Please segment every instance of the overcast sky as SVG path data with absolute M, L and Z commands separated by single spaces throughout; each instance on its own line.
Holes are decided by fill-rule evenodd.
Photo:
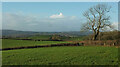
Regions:
M 83 17 L 83 13 L 91 7 L 95 5 L 100 4 L 100 2 L 68 2 L 3 2 L 2 7 L 2 15 L 3 21 L 2 28 L 5 29 L 18 30 L 29 31 L 33 31 L 48 32 L 52 32 L 69 31 L 80 31 L 80 29 L 82 25 L 86 20 L 84 16 Z M 110 20 L 115 27 L 117 28 L 118 23 L 118 3 L 116 2 L 105 2 L 104 4 L 110 5 L 112 7 L 111 11 L 109 15 L 111 16 L 111 20 Z

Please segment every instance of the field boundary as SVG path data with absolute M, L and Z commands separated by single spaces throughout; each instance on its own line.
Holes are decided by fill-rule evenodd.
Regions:
M 89 41 L 85 40 L 87 41 L 81 41 L 79 42 L 84 44 L 84 46 L 93 45 L 94 46 L 95 45 L 108 46 L 120 46 L 120 40 L 104 40 L 98 41 L 100 40 L 94 41 L 87 40 Z
M 3 39 L 7 39 L 18 40 L 22 40 L 35 41 L 63 41 L 65 40 L 61 40 L 55 39 L 56 40 L 48 39 L 29 39 L 25 38 L 21 39 L 13 38 L 0 38 Z
M 6 48 L 0 49 L 0 51 L 7 50 L 11 50 L 22 49 L 35 48 L 50 47 L 61 46 L 82 46 L 78 43 L 64 43 L 60 44 L 55 44 L 47 45 L 43 45 L 31 46 L 18 47 L 10 48 Z

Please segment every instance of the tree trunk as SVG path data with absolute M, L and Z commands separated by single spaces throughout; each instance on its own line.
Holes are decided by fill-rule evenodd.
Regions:
M 99 40 L 101 40 L 101 31 L 99 34 Z
M 99 35 L 95 34 L 93 38 L 94 41 L 97 40 L 97 36 Z

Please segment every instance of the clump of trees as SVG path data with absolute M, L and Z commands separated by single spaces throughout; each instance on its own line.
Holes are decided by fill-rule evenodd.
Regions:
M 50 37 L 50 40 L 61 40 L 61 37 L 58 35 L 52 35 L 54 36 Z
M 97 38 L 100 34 L 100 31 L 104 31 L 105 30 L 109 28 L 107 27 L 112 28 L 110 21 L 110 16 L 108 16 L 108 14 L 110 11 L 110 9 L 111 7 L 107 5 L 103 4 L 99 4 L 90 8 L 89 9 L 88 11 L 84 12 L 84 14 L 82 14 L 86 17 L 86 21 L 87 20 L 85 24 L 83 24 L 82 30 L 90 30 L 88 31 L 92 30 L 93 31 L 92 40 L 97 40 Z
M 120 34 L 119 36 L 120 32 L 120 31 L 111 31 L 107 32 L 100 32 L 100 33 L 96 39 L 97 40 L 120 40 Z M 94 35 L 93 34 L 88 36 L 87 36 L 83 39 L 86 40 L 92 40 L 92 38 Z

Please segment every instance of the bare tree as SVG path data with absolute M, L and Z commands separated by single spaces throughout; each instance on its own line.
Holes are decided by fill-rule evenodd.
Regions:
M 102 30 L 108 29 L 108 26 L 110 29 L 111 25 L 111 24 L 109 20 L 110 20 L 110 16 L 108 16 L 108 14 L 110 11 L 110 9 L 111 7 L 107 5 L 103 4 L 98 4 L 98 5 L 91 7 L 88 11 L 84 12 L 83 16 L 84 15 L 86 17 L 87 21 L 85 24 L 83 24 L 82 30 L 92 30 L 94 34 L 93 40 L 96 40 L 98 35 L 99 35 L 101 29 Z

